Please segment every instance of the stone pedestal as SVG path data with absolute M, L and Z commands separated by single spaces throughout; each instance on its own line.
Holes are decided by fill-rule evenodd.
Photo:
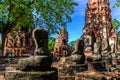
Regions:
M 28 71 L 32 70 L 36 71 L 40 71 L 43 70 L 41 71 L 48 70 L 52 67 L 51 66 L 52 62 L 51 57 L 45 56 L 31 56 L 28 58 L 19 59 L 17 67 L 17 69 L 24 71 Z
M 119 80 L 120 78 L 118 77 L 119 76 L 114 73 L 110 72 L 97 72 L 91 71 L 88 71 L 84 72 L 76 73 L 76 75 L 75 80 Z
M 52 62 L 52 56 L 50 52 L 48 50 L 48 32 L 46 30 L 39 28 L 38 29 L 34 29 L 32 35 L 35 42 L 36 47 L 34 53 L 34 55 L 27 58 L 23 58 L 18 60 L 17 69 L 21 71 L 20 72 L 15 74 L 14 77 L 17 80 L 21 79 L 22 80 L 58 80 L 58 72 L 56 68 L 52 68 L 51 66 Z
M 88 62 L 87 64 L 88 70 L 92 71 L 90 70 L 97 71 L 99 72 L 100 70 L 100 72 L 107 71 L 106 66 L 104 62 L 97 61 L 95 62 Z
M 67 75 L 71 76 L 78 72 L 86 71 L 87 69 L 87 65 L 83 64 L 75 65 L 73 64 L 69 65 L 70 64 L 67 65 L 62 67 L 62 69 L 59 69 L 59 74 L 63 76 Z
M 1 76 L 2 76 L 7 80 L 58 80 L 58 73 L 57 75 L 58 72 L 56 68 L 51 68 L 50 70 L 46 71 L 38 71 L 40 72 L 36 71 L 30 71 L 26 72 L 22 71 L 10 71 L 0 72 Z
M 75 76 L 59 76 L 59 80 L 75 80 Z
M 104 75 L 96 73 L 97 72 L 94 72 L 90 71 L 92 72 L 86 71 L 88 72 L 84 72 L 76 73 L 76 78 L 75 76 L 76 80 L 102 80 L 102 79 Z

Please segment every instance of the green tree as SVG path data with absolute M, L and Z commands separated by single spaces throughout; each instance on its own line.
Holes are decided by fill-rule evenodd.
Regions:
M 55 38 L 51 37 L 49 37 L 48 46 L 50 52 L 53 52 L 54 50 L 55 42 Z
M 68 23 L 66 22 L 71 22 L 71 18 L 70 15 L 74 13 L 74 6 L 78 5 L 72 0 L 0 0 L 0 32 L 2 36 L 2 41 L 3 47 L 4 49 L 4 43 L 6 35 L 14 28 L 17 27 L 32 27 L 34 22 L 39 22 L 42 24 L 39 24 L 40 27 L 46 29 L 51 33 L 52 33 L 58 30 L 61 26 L 62 25 Z
M 118 7 L 120 7 L 120 0 L 117 0 L 113 7 L 113 8 Z
M 120 46 L 120 30 L 119 29 L 120 25 L 120 21 L 116 19 L 113 19 L 112 21 L 112 25 L 114 29 L 116 29 L 118 37 L 118 42 Z
M 71 41 L 71 43 L 70 41 L 68 45 L 73 49 L 74 49 L 74 47 L 75 41 Z
M 113 28 L 117 30 L 117 32 L 120 26 L 120 21 L 116 19 L 114 19 L 113 18 L 112 23 Z

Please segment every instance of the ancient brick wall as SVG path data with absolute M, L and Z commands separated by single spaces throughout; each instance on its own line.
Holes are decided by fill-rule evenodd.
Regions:
M 5 40 L 5 44 L 3 45 L 5 45 L 4 49 L 4 53 L 3 56 L 28 56 L 34 53 L 35 46 L 31 33 L 32 35 L 32 30 L 30 30 L 26 31 L 21 29 L 22 30 L 18 30 L 20 31 L 13 33 L 15 34 L 11 33 L 8 33 Z
M 68 45 L 68 33 L 66 29 L 64 28 L 63 28 L 60 30 L 59 31 L 56 38 L 54 50 L 54 55 L 58 55 L 65 56 L 70 54 L 69 51 L 70 51 Z
M 107 39 L 109 43 L 111 42 L 111 38 L 115 39 L 114 40 L 113 42 L 115 45 L 115 50 L 117 50 L 117 45 L 118 47 L 117 42 L 118 42 L 117 39 L 116 31 L 114 30 L 113 30 L 111 18 L 110 12 L 111 13 L 109 0 L 89 0 L 89 2 L 87 4 L 86 13 L 85 22 L 85 26 L 83 30 L 83 37 L 85 38 L 86 35 L 90 37 L 89 40 L 90 38 L 92 39 L 88 41 L 89 46 L 92 48 L 93 51 L 93 46 L 96 41 L 100 42 L 101 45 L 103 43 L 101 43 L 104 38 L 108 38 Z M 114 38 L 113 36 L 114 34 Z

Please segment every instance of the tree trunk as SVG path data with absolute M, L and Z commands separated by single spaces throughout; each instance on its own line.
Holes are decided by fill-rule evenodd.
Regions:
M 4 48 L 6 35 L 7 34 L 1 33 L 2 45 L 2 54 L 0 54 L 0 56 L 3 56 L 4 52 Z

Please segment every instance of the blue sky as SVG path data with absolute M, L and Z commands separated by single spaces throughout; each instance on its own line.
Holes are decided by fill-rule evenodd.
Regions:
M 77 39 L 78 37 L 79 39 L 82 34 L 82 30 L 84 26 L 85 22 L 84 23 L 85 17 L 85 11 L 86 5 L 89 0 L 76 0 L 74 1 L 78 2 L 78 6 L 76 8 L 75 6 L 75 11 L 73 15 L 71 15 L 72 19 L 72 22 L 67 24 L 67 30 L 69 34 L 69 42 Z M 113 19 L 116 18 L 119 20 L 120 20 L 120 8 L 112 8 L 113 4 L 117 1 L 115 0 L 108 0 L 110 1 L 111 13 Z

